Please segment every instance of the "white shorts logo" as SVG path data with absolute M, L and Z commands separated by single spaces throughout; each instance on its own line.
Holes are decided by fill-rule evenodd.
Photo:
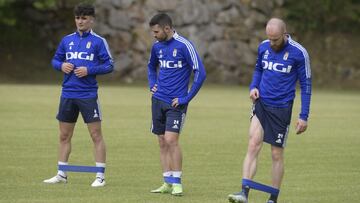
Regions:
M 94 114 L 93 118 L 98 118 L 99 116 L 96 109 L 94 109 Z

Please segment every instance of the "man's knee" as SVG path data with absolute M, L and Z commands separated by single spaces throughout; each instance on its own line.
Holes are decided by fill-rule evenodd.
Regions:
M 61 131 L 59 135 L 59 141 L 62 143 L 69 143 L 71 141 L 72 133 L 71 131 L 67 132 L 68 131 Z
M 172 136 L 166 136 L 165 138 L 165 142 L 168 147 L 177 147 L 179 145 L 178 142 L 178 137 Z
M 283 150 L 282 148 L 274 147 L 273 146 L 272 153 L 272 160 L 275 162 L 283 161 Z
M 101 127 L 101 123 L 99 122 L 95 122 L 93 123 L 89 123 L 88 125 L 88 129 L 91 137 L 94 143 L 96 143 L 101 142 L 103 138 L 102 136 Z
M 101 130 L 99 129 L 91 129 L 90 132 L 91 137 L 94 143 L 96 143 L 102 141 L 103 137 L 102 136 Z
M 248 147 L 248 151 L 251 153 L 255 153 L 255 154 L 259 152 L 261 148 L 262 144 L 262 143 L 263 142 L 258 139 L 254 137 L 251 137 L 249 141 Z
M 159 145 L 160 149 L 164 150 L 168 148 L 168 146 L 164 137 L 164 135 L 159 135 L 158 137 Z

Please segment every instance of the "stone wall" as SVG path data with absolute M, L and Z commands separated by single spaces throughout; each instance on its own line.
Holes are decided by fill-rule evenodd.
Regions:
M 231 83 L 236 83 L 248 84 L 251 79 L 251 75 L 255 63 L 257 47 L 260 42 L 265 39 L 264 27 L 269 16 L 280 16 L 283 0 L 158 0 L 96 0 L 96 6 L 98 15 L 95 31 L 107 39 L 116 63 L 115 72 L 112 77 L 129 83 L 146 80 L 147 76 L 147 63 L 151 46 L 154 41 L 148 25 L 150 18 L 158 12 L 166 12 L 171 16 L 174 22 L 174 26 L 178 33 L 186 37 L 194 43 L 202 59 L 208 74 L 208 82 Z

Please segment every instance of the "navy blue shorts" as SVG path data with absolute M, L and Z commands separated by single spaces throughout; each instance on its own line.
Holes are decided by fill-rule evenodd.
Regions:
M 271 145 L 283 148 L 286 146 L 286 142 L 289 130 L 289 126 L 291 121 L 292 107 L 292 101 L 287 107 L 281 108 L 276 107 L 268 106 L 259 100 L 257 100 L 254 106 L 253 112 L 259 120 L 264 131 L 264 142 L 271 144 Z
M 178 133 L 180 133 L 185 121 L 186 113 L 188 104 L 182 105 L 177 106 L 179 107 L 173 107 L 169 104 L 154 97 L 152 97 L 152 123 L 151 132 L 157 135 L 162 135 L 167 131 Z
M 90 123 L 94 122 L 101 121 L 101 113 L 99 104 L 97 98 L 81 99 L 76 99 L 62 98 L 60 99 L 59 110 L 56 118 L 60 121 L 65 122 L 71 123 L 75 123 L 77 120 L 79 113 L 80 112 L 81 112 L 83 119 L 85 123 Z

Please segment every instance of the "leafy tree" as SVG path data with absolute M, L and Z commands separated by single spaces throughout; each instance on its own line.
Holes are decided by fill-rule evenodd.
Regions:
M 286 18 L 294 24 L 298 30 L 304 31 L 308 30 L 323 31 L 327 32 L 332 31 L 348 32 L 355 31 L 360 31 L 360 1 L 358 0 L 301 0 L 286 0 L 284 6 L 286 9 Z

